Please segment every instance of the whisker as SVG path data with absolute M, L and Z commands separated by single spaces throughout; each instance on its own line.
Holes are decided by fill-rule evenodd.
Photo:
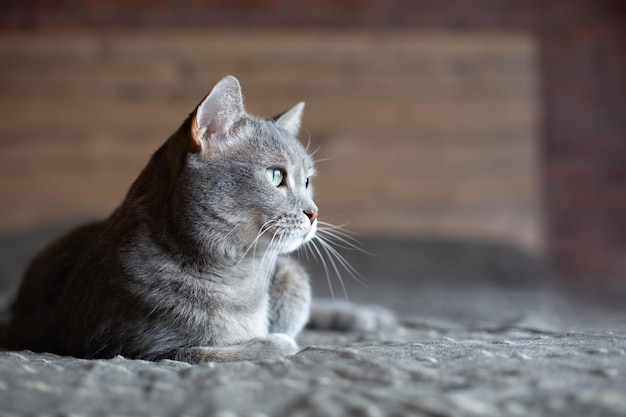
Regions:
M 259 240 L 262 236 L 264 234 L 269 230 L 271 225 L 277 222 L 275 221 L 277 220 L 269 220 L 262 225 L 258 232 L 256 237 L 253 241 L 244 252 L 240 259 L 239 264 L 244 259 L 252 247 L 254 247 L 253 256 L 254 259 L 256 256 L 256 247 Z
M 334 232 L 339 233 L 344 236 L 358 243 L 361 243 L 357 239 L 352 236 L 360 236 L 359 234 L 348 230 L 344 227 L 347 223 L 340 225 L 336 225 L 326 222 L 318 220 L 318 224 L 326 230 L 330 230 Z
M 333 255 L 337 261 L 359 284 L 364 285 L 366 280 L 336 249 L 332 247 L 330 243 L 322 237 L 318 236 L 320 243 L 326 248 L 330 255 Z
M 324 158 L 320 159 L 314 159 L 314 163 L 317 164 L 323 162 L 331 161 L 333 159 L 331 158 Z
M 355 281 L 364 286 L 366 285 L 367 279 L 356 270 L 350 263 L 336 248 L 359 251 L 370 256 L 377 256 L 362 248 L 362 243 L 357 239 L 353 237 L 353 233 L 345 229 L 341 226 L 334 225 L 326 222 L 319 221 L 318 226 L 317 233 L 304 247 L 307 258 L 309 253 L 317 260 L 321 263 L 329 286 L 329 290 L 332 298 L 335 299 L 335 292 L 330 275 L 331 270 L 336 275 L 346 299 L 349 299 L 347 288 L 342 273 L 342 269 L 350 275 Z
M 307 144 L 304 150 L 308 152 L 309 148 L 311 144 L 311 140 L 312 136 L 310 131 L 308 129 L 304 128 L 304 129 L 307 135 Z
M 263 265 L 266 259 L 269 261 L 271 261 L 272 257 L 279 252 L 273 247 L 276 237 L 279 232 L 280 231 L 276 230 L 273 235 L 268 246 L 265 251 L 261 260 L 259 264 L 258 269 L 256 274 L 257 278 L 260 277 Z M 268 266 L 271 265 L 271 262 L 269 262 L 268 261 Z M 270 257 L 268 259 L 268 253 L 270 253 Z
M 354 243 L 343 237 L 331 231 L 322 229 L 318 229 L 319 235 L 325 238 L 329 242 L 338 247 L 349 250 L 354 250 L 372 256 L 376 256 L 359 246 L 361 242 Z
M 296 249 L 298 258 L 299 257 L 303 257 L 304 256 L 307 261 L 310 261 L 309 252 L 307 251 L 307 247 L 308 246 L 304 245 L 302 246 L 301 246 Z
M 327 228 L 333 230 L 340 230 L 345 233 L 345 234 L 350 236 L 352 235 L 356 235 L 358 236 L 359 234 L 348 230 L 344 227 L 348 225 L 348 223 L 344 223 L 340 225 L 337 225 L 319 220 L 318 219 L 319 224 L 326 227 Z
M 327 258 L 331 265 L 338 279 L 343 291 L 346 300 L 349 300 L 347 290 L 344 283 L 343 278 L 335 261 L 333 258 L 332 253 L 328 250 L 330 246 L 323 241 L 323 240 L 318 237 L 318 241 L 321 245 L 321 247 L 327 255 Z
M 338 247 L 350 250 L 355 250 L 370 256 L 376 256 L 376 255 L 366 250 L 362 246 L 363 244 L 357 239 L 350 235 L 350 232 L 345 231 L 341 226 L 337 226 L 324 222 L 319 222 L 320 227 L 318 228 L 318 232 L 322 235 L 327 238 L 326 240 Z M 336 243 L 341 242 L 342 244 Z
M 311 246 L 311 252 L 314 256 L 316 252 L 318 256 L 316 257 L 322 264 L 326 277 L 329 287 L 330 294 L 332 299 L 335 300 L 334 288 L 333 290 L 332 282 L 330 278 L 330 274 L 328 266 L 321 252 L 315 243 L 314 239 L 309 242 Z
M 224 238 L 228 238 L 240 225 L 241 224 L 235 224 L 231 229 L 225 236 Z

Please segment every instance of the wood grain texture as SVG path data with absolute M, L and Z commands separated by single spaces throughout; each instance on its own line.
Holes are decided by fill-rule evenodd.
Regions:
M 360 32 L 177 32 L 128 33 L 127 32 L 9 35 L 0 38 L 0 231 L 7 232 L 78 222 L 107 215 L 115 207 L 150 156 L 221 77 L 230 73 L 240 78 L 249 112 L 274 115 L 302 100 L 307 101 L 302 139 L 318 149 L 319 175 L 315 182 L 322 219 L 336 223 L 349 222 L 352 230 L 365 234 L 471 237 L 512 242 L 537 251 L 543 244 L 538 182 L 537 115 L 535 45 L 529 37 L 496 33 L 462 34 L 405 32 L 370 35 Z

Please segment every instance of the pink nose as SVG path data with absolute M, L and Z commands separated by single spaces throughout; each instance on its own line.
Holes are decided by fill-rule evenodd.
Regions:
M 309 219 L 312 224 L 314 221 L 318 216 L 318 211 L 311 211 L 313 212 L 304 211 L 304 212 L 307 216 Z

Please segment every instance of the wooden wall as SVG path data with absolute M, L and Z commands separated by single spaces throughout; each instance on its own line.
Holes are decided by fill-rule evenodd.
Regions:
M 222 76 L 232 73 L 241 80 L 248 109 L 253 113 L 273 115 L 302 100 L 307 101 L 302 138 L 318 148 L 319 173 L 315 183 L 322 219 L 337 223 L 350 222 L 349 228 L 361 233 L 391 235 L 471 237 L 512 242 L 537 251 L 543 246 L 537 147 L 538 124 L 537 73 L 533 39 L 521 35 L 457 34 L 415 32 L 366 34 L 361 32 L 245 32 L 178 31 L 146 33 L 128 32 L 4 35 L 0 40 L 0 233 L 71 224 L 108 214 L 121 200 L 131 182 L 155 150 Z

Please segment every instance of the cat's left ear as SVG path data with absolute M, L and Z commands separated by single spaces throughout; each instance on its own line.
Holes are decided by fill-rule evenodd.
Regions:
M 200 104 L 197 108 L 192 121 L 192 147 L 195 152 L 198 152 L 209 149 L 217 149 L 228 145 L 230 133 L 234 125 L 245 113 L 241 88 L 237 79 L 232 76 L 227 76 L 218 82 L 209 94 Z
M 297 136 L 300 130 L 302 117 L 305 104 L 304 102 L 300 102 L 290 109 L 289 110 L 274 118 L 276 121 L 276 123 L 289 132 L 292 136 Z

